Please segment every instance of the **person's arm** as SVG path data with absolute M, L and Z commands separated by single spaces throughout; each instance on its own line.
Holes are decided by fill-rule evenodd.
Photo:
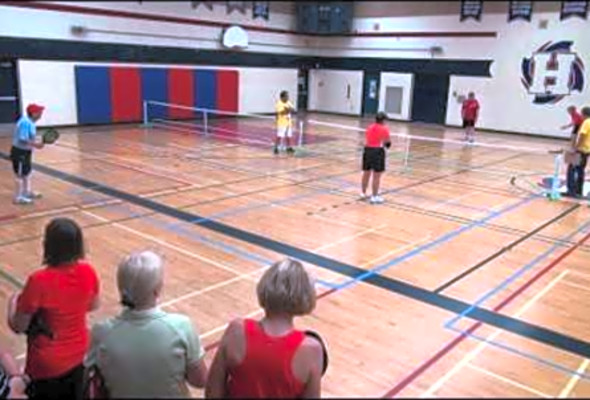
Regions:
M 89 306 L 89 307 L 88 311 L 93 312 L 91 311 L 95 311 L 100 307 L 101 303 L 100 294 L 100 281 L 97 274 L 95 270 L 91 268 L 91 270 L 93 282 L 93 287 L 94 285 L 93 292 L 94 296 Z
M 561 126 L 561 129 L 566 129 L 570 128 L 574 126 L 573 122 L 570 122 L 569 124 Z
M 221 340 L 210 369 L 205 391 L 205 398 L 222 398 L 226 397 L 226 386 L 228 378 L 228 369 L 229 367 L 227 353 L 229 344 L 237 340 L 241 340 L 240 336 L 242 335 L 243 327 L 242 321 L 238 320 L 233 320 L 228 326 Z
M 40 149 L 44 147 L 43 141 L 38 142 L 33 131 L 34 127 L 29 125 L 25 126 L 21 125 L 16 128 L 19 130 L 18 138 L 18 142 L 23 145 L 30 146 L 35 148 Z
M 197 331 L 193 327 L 191 320 L 187 317 L 183 322 L 182 329 L 184 333 L 186 346 L 186 363 L 185 380 L 192 386 L 198 388 L 203 388 L 206 384 L 208 372 L 205 360 L 205 351 L 202 345 Z
M 33 313 L 21 312 L 18 311 L 18 303 L 20 294 L 15 292 L 10 298 L 8 302 L 8 310 L 7 315 L 8 321 L 8 325 L 14 333 L 20 334 L 25 332 L 28 328 L 32 319 Z
M 308 379 L 306 380 L 303 394 L 303 398 L 313 399 L 321 397 L 321 384 L 323 360 L 323 350 L 321 344 L 314 338 L 307 337 L 304 341 L 301 349 L 304 354 L 304 359 L 310 365 L 309 370 Z

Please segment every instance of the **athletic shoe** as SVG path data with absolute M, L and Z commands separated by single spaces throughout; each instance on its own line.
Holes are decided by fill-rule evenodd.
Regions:
M 34 199 L 38 199 L 42 198 L 42 194 L 37 192 L 32 192 L 34 191 L 27 193 L 24 194 L 24 197 L 34 200 Z
M 17 196 L 13 201 L 14 204 L 19 205 L 29 205 L 33 203 L 33 200 L 29 198 L 22 196 Z
M 286 150 L 287 153 L 289 154 L 293 154 L 295 152 L 293 148 L 292 147 L 288 147 Z
M 371 204 L 380 204 L 384 203 L 384 199 L 380 196 L 371 196 L 370 201 Z
M 367 198 L 368 196 L 364 193 L 360 193 L 359 198 L 360 201 L 364 201 L 368 199 Z
M 278 155 L 279 154 L 279 150 L 278 147 L 275 147 L 273 151 L 274 156 L 275 155 Z

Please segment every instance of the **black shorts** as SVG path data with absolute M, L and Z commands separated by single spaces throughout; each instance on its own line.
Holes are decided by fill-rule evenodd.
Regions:
M 473 120 L 471 120 L 463 119 L 463 128 L 472 127 L 476 126 L 475 125 L 475 121 Z
M 14 173 L 19 177 L 24 177 L 28 176 L 31 172 L 32 168 L 32 151 L 20 149 L 13 146 L 10 153 L 10 157 L 12 161 L 13 169 Z
M 373 147 L 365 147 L 363 152 L 362 171 L 368 171 L 381 172 L 385 171 L 385 150 L 379 146 L 379 148 Z

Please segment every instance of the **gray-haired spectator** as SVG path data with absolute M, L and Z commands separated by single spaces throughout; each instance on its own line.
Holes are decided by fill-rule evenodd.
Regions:
M 163 260 L 156 254 L 149 251 L 132 254 L 124 259 L 118 267 L 117 278 L 118 287 L 124 309 L 118 316 L 93 325 L 91 347 L 85 362 L 86 367 L 97 366 L 103 378 L 107 390 L 111 398 L 132 397 L 190 397 L 188 384 L 195 387 L 204 387 L 207 376 L 207 368 L 204 361 L 205 352 L 190 319 L 183 315 L 168 313 L 160 309 L 157 304 L 163 285 Z

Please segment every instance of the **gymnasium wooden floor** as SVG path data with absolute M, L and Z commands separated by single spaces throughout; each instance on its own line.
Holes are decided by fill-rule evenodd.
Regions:
M 6 297 L 20 286 L 30 272 L 39 266 L 42 229 L 51 217 L 72 216 L 85 228 L 89 257 L 102 278 L 103 307 L 90 318 L 94 321 L 119 312 L 115 281 L 115 265 L 128 251 L 150 248 L 163 252 L 167 261 L 162 307 L 190 315 L 199 329 L 210 359 L 227 321 L 237 316 L 259 317 L 254 285 L 266 266 L 286 255 L 302 259 L 316 277 L 321 299 L 314 314 L 297 322 L 320 332 L 329 345 L 331 364 L 323 383 L 323 396 L 378 396 L 590 397 L 590 374 L 586 371 L 590 354 L 590 267 L 589 263 L 590 211 L 586 204 L 544 199 L 535 183 L 553 172 L 553 157 L 519 151 L 417 141 L 411 143 L 408 168 L 404 168 L 402 152 L 392 152 L 384 182 L 386 204 L 377 207 L 357 201 L 359 173 L 358 134 L 315 124 L 306 129 L 316 140 L 305 157 L 272 157 L 269 148 L 230 138 L 184 134 L 170 130 L 129 125 L 64 129 L 59 143 L 36 153 L 35 186 L 45 197 L 31 208 L 11 205 L 13 183 L 8 161 L 1 162 L 0 204 L 1 317 L 4 322 Z M 478 135 L 481 142 L 540 149 L 562 148 L 562 141 L 486 133 Z M 391 123 L 393 132 L 459 139 L 460 130 Z M 10 334 L 3 322 L 1 343 L 21 358 L 25 348 L 23 338 Z M 313 119 L 353 126 L 365 126 L 356 118 L 314 115 Z M 256 136 L 257 121 L 245 120 L 233 124 L 246 138 Z M 11 140 L 4 136 L 0 141 L 5 156 Z

